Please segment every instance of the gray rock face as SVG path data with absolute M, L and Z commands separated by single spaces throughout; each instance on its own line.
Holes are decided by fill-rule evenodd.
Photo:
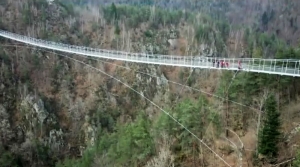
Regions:
M 213 46 L 205 44 L 200 44 L 199 49 L 200 47 L 200 55 L 205 56 L 213 56 L 213 55 L 216 51 L 216 50 L 215 46 Z
M 50 148 L 57 150 L 57 151 L 61 149 L 60 148 L 64 145 L 63 136 L 63 134 L 62 129 L 57 130 L 53 129 L 51 130 L 50 130 L 48 138 L 46 141 L 46 143 L 49 147 L 50 145 Z
M 165 78 L 164 74 L 161 74 L 160 78 L 157 78 L 157 86 L 164 87 L 168 87 L 168 81 L 166 77 Z
M 293 129 L 292 130 L 288 135 L 287 138 L 287 142 L 291 142 L 290 141 L 296 134 L 300 132 L 300 125 L 297 126 Z
M 39 123 L 43 123 L 46 118 L 50 114 L 45 110 L 43 101 L 32 96 L 29 95 L 22 101 L 21 106 L 25 109 L 22 111 L 25 111 L 26 118 L 29 119 L 30 117 L 38 120 Z M 32 115 L 27 115 L 30 114 Z
M 58 122 L 57 119 L 54 114 L 47 112 L 44 106 L 44 102 L 38 97 L 30 95 L 27 95 L 23 101 L 22 101 L 20 106 L 22 121 L 19 126 L 21 127 L 24 132 L 25 138 L 25 142 L 20 145 L 25 146 L 23 147 L 30 145 L 30 142 L 37 137 L 37 134 L 41 134 L 38 136 L 40 136 L 39 140 L 46 146 L 46 145 L 53 149 L 53 150 L 58 151 L 64 143 L 62 129 L 57 129 Z M 19 136 L 21 135 L 21 131 L 19 129 L 17 135 Z
M 7 115 L 6 110 L 0 103 L 0 118 L 3 119 L 8 119 L 8 113 Z
M 89 118 L 86 118 L 86 121 L 84 125 L 83 124 L 83 129 L 82 129 L 84 133 L 85 137 L 85 142 L 88 146 L 89 145 L 93 146 L 95 144 L 96 138 L 96 132 L 97 128 L 89 123 L 89 119 L 88 121 Z
M 174 49 L 178 47 L 179 43 L 178 39 L 170 39 L 169 38 L 168 43 L 170 46 L 171 47 Z

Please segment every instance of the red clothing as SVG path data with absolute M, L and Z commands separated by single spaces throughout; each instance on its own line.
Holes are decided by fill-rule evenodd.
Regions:
M 224 62 L 225 61 L 221 60 L 221 67 L 224 67 Z

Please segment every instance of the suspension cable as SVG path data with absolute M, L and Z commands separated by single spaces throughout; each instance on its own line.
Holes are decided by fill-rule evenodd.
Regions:
M 211 96 L 215 98 L 217 98 L 221 99 L 225 101 L 228 101 L 235 104 L 248 108 L 257 112 L 259 112 L 261 111 L 257 109 L 241 103 L 237 102 L 233 100 L 231 100 L 227 98 L 222 97 L 215 94 L 204 91 L 200 89 L 196 88 L 183 84 L 170 80 L 163 78 L 167 80 L 167 82 L 177 85 L 182 87 L 191 89 L 198 92 Z M 91 59 L 104 63 L 114 65 L 121 68 L 137 72 L 138 73 L 145 75 L 147 75 L 154 78 L 159 78 L 161 79 L 162 77 L 154 75 L 144 72 L 132 69 L 131 68 L 120 65 L 113 63 L 101 60 L 96 58 L 90 57 Z M 86 58 L 85 56 L 79 55 L 77 56 L 81 57 Z
M 61 54 L 53 52 L 38 48 L 38 50 L 42 50 L 43 51 L 61 56 L 77 62 L 97 71 L 119 82 L 145 99 L 160 110 L 162 111 L 174 121 L 188 132 L 194 137 L 201 143 L 206 147 L 222 161 L 227 165 L 227 166 L 232 167 L 231 165 L 227 163 L 224 159 L 211 148 L 205 143 L 204 143 L 202 139 L 201 139 L 187 128 L 168 112 L 149 99 L 127 84 L 119 79 L 109 74 L 108 74 L 101 70 L 88 64 L 74 58 L 72 58 L 63 54 Z
M 175 118 L 171 115 L 170 114 L 170 113 L 163 109 L 155 103 L 148 98 L 144 96 L 144 95 L 140 93 L 124 82 L 123 82 L 119 79 L 112 76 L 113 75 L 108 74 L 101 70 L 83 62 L 78 60 L 64 55 L 58 54 L 59 55 L 63 56 L 67 58 L 75 61 L 82 64 L 87 66 L 95 70 L 100 72 L 105 75 L 121 83 L 125 86 L 141 96 L 142 97 L 148 101 L 153 105 L 157 107 L 158 109 L 162 111 L 168 116 L 172 119 L 178 124 L 182 127 L 193 136 L 198 140 L 212 152 L 221 160 L 228 166 L 231 167 L 223 158 L 214 151 L 205 143 L 204 143 L 202 139 L 201 139 L 192 132 L 186 127 L 182 124 Z
M 231 100 L 227 98 L 222 97 L 212 93 L 206 92 L 200 89 L 192 87 L 170 80 L 169 80 L 165 78 L 167 81 L 168 82 L 177 85 L 187 88 L 191 89 L 198 92 L 211 96 L 215 98 L 218 98 L 222 100 L 231 102 L 231 103 L 245 107 L 255 111 L 256 112 L 261 112 L 260 110 L 244 104 L 237 102 L 233 100 Z M 138 73 L 145 75 L 147 75 L 154 78 L 159 78 L 161 79 L 162 77 L 150 74 L 140 71 L 132 69 L 131 68 L 120 65 L 117 65 L 117 64 L 105 61 L 93 57 L 89 57 L 90 59 L 98 61 L 104 63 L 114 65 L 121 68 L 137 72 Z M 12 47 L 19 46 L 27 48 L 34 48 L 40 50 L 47 51 L 46 49 L 42 49 L 33 47 L 32 46 L 16 45 L 1 45 L 4 46 L 10 46 Z M 85 58 L 87 58 L 87 56 L 79 55 L 75 55 L 77 56 Z M 51 53 L 53 53 L 52 51 Z

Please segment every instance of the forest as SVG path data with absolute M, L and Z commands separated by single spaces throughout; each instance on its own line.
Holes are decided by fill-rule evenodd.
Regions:
M 66 55 L 29 47 L 0 37 L 0 163 L 4 167 L 51 166 L 62 167 L 123 166 L 149 167 L 174 166 L 265 166 L 281 164 L 296 167 L 300 166 L 299 130 L 300 112 L 299 97 L 300 91 L 299 78 L 295 77 L 236 71 L 225 71 L 137 64 L 117 61 L 88 58 L 77 55 Z M 300 46 L 295 38 L 299 25 L 294 8 L 298 3 L 290 2 L 282 6 L 286 11 L 277 8 L 284 2 L 232 1 L 213 2 L 205 0 L 198 1 L 138 0 L 131 1 L 121 0 L 116 1 L 94 0 L 87 1 L 79 0 L 56 0 L 51 4 L 45 0 L 30 0 L 22 1 L 2 0 L 0 4 L 0 29 L 20 34 L 62 43 L 106 49 L 159 54 L 173 54 L 187 56 L 208 56 L 232 58 L 255 58 L 300 59 Z M 98 68 L 126 83 L 142 95 L 138 94 L 115 80 L 95 71 L 91 67 Z M 245 15 L 240 18 L 234 14 L 245 9 Z M 282 18 L 285 26 L 281 24 L 275 29 L 273 28 Z M 68 56 L 78 60 L 74 63 Z

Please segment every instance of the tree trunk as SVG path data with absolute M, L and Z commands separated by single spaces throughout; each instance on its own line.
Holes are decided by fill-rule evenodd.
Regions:
M 228 109 L 229 111 L 228 107 L 229 108 L 228 104 L 229 106 L 228 100 L 226 100 L 226 123 L 225 127 L 228 128 L 228 111 L 229 113 Z M 226 128 L 226 137 L 228 137 L 228 131 Z M 227 90 L 226 99 L 229 99 L 228 98 L 228 92 Z
M 201 144 L 199 144 L 200 148 L 201 157 L 202 165 L 200 166 L 205 166 L 204 161 L 204 155 L 203 150 Z M 202 138 L 201 137 L 201 139 L 202 139 Z
M 257 138 L 258 138 L 260 126 L 261 118 L 261 111 L 260 109 L 258 116 L 257 126 L 257 130 L 256 135 L 257 133 Z M 258 155 L 258 144 L 256 144 L 256 155 Z
M 288 95 L 289 105 L 291 102 L 291 96 L 290 89 L 289 85 L 287 89 L 288 93 Z
M 193 159 L 194 167 L 196 167 L 196 163 L 195 152 L 195 143 L 193 143 Z

